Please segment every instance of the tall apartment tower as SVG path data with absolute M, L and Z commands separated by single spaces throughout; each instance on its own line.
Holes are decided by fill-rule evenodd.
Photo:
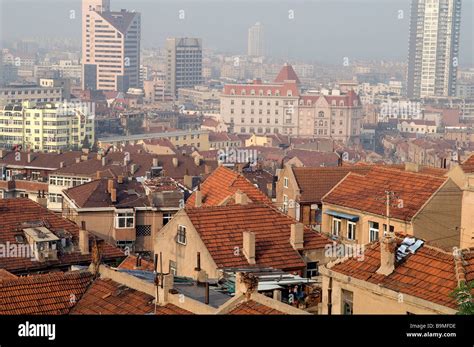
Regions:
M 166 76 L 166 93 L 176 99 L 179 88 L 192 88 L 203 83 L 202 70 L 202 40 L 198 38 L 168 38 L 166 41 L 166 57 L 167 61 Z
M 407 95 L 411 98 L 421 98 L 431 96 L 450 96 L 455 95 L 457 69 L 459 53 L 459 43 L 461 12 L 461 0 L 412 0 L 411 9 L 408 66 L 407 79 Z
M 139 13 L 125 10 L 115 11 L 110 11 L 110 0 L 82 0 L 82 54 L 83 74 L 82 89 L 126 91 L 130 88 L 139 88 L 141 20 Z
M 263 30 L 263 26 L 258 21 L 256 24 L 249 28 L 248 33 L 248 56 L 260 57 L 264 55 L 263 45 L 264 35 Z

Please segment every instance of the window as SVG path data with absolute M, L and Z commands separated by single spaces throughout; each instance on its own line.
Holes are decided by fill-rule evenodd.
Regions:
M 379 223 L 375 222 L 369 221 L 369 242 L 377 241 L 379 237 Z
M 144 236 L 151 236 L 151 225 L 137 225 L 136 228 L 136 235 L 137 237 Z
M 181 225 L 179 225 L 178 228 L 177 238 L 177 242 L 181 244 L 186 245 L 186 227 Z
M 283 212 L 286 213 L 288 212 L 288 201 L 289 203 L 288 197 L 287 195 L 283 195 L 283 202 L 282 209 L 283 207 Z
M 346 290 L 342 289 L 341 291 L 342 305 L 342 314 L 345 315 L 352 315 L 353 313 L 353 292 Z
M 306 268 L 306 276 L 307 278 L 311 278 L 319 275 L 318 266 L 318 262 L 308 262 Z
M 356 223 L 349 221 L 347 223 L 347 239 L 350 240 L 355 240 L 356 230 Z
M 341 220 L 336 218 L 333 218 L 332 225 L 332 235 L 337 237 L 338 236 L 341 229 Z
M 122 212 L 116 214 L 116 220 L 115 218 L 116 223 L 115 227 L 118 228 L 133 228 L 134 226 L 134 213 L 132 212 Z
M 172 219 L 173 215 L 172 213 L 164 213 L 163 216 L 163 226 L 165 225 Z
M 387 225 L 385 224 L 383 224 L 384 234 L 385 236 L 387 233 Z M 390 233 L 394 233 L 394 226 L 392 225 L 390 225 Z
M 284 188 L 288 188 L 288 177 L 284 177 Z
M 177 266 L 176 262 L 170 260 L 169 263 L 169 273 L 176 276 L 177 274 Z

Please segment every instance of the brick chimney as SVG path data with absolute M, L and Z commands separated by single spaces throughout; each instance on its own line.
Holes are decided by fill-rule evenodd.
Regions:
M 405 162 L 405 171 L 410 172 L 419 172 L 420 170 L 420 165 L 416 163 L 409 162 Z
M 239 190 L 238 189 L 234 195 L 235 203 L 241 205 L 246 205 L 249 203 L 249 199 L 247 195 L 243 192 Z
M 301 223 L 293 223 L 292 225 L 291 223 L 290 243 L 295 250 L 299 250 L 303 249 L 304 241 L 304 225 Z
M 114 182 L 113 179 L 108 179 L 107 184 L 107 192 L 110 193 L 114 186 Z
M 112 188 L 110 192 L 111 201 L 114 203 L 117 202 L 117 190 L 114 188 Z
M 183 179 L 184 186 L 185 186 L 190 189 L 192 189 L 192 186 L 193 176 L 189 175 L 184 175 L 184 181 Z
M 81 227 L 79 231 L 79 249 L 82 255 L 87 254 L 91 253 L 90 252 L 89 243 L 89 234 L 87 230 L 86 229 L 86 225 L 85 221 L 81 221 Z
M 178 159 L 177 157 L 173 157 L 172 160 L 173 167 L 176 167 L 174 168 L 178 167 L 179 161 L 178 163 Z
M 202 205 L 202 193 L 199 189 L 195 191 L 195 207 L 201 207 Z
M 247 231 L 243 231 L 243 253 L 247 259 L 250 265 L 251 264 L 252 265 L 256 263 L 255 258 L 255 233 Z
M 245 295 L 248 301 L 251 297 L 251 295 L 257 291 L 258 287 L 258 278 L 251 273 L 237 272 L 235 276 L 235 296 Z
M 396 240 L 393 236 L 387 235 L 382 238 L 380 242 L 380 267 L 376 272 L 383 275 L 387 276 L 391 274 L 395 268 L 396 250 L 397 245 Z
M 39 204 L 43 207 L 47 208 L 47 201 L 48 201 L 45 194 L 44 190 L 42 191 L 38 191 L 37 202 Z

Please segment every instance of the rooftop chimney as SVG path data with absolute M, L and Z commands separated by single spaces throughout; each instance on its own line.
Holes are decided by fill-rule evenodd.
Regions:
M 119 175 L 117 179 L 117 182 L 120 184 L 124 183 L 123 182 L 123 176 L 121 175 Z
M 32 153 L 28 153 L 27 158 L 27 162 L 30 163 L 32 162 L 34 158 L 34 154 Z
M 152 163 L 153 167 L 157 167 L 158 165 L 158 158 L 153 158 L 153 159 Z
M 395 238 L 389 235 L 385 235 L 380 242 L 380 267 L 376 272 L 385 276 L 390 275 L 393 271 L 395 267 L 396 248 L 397 244 Z
M 406 162 L 405 163 L 405 171 L 410 172 L 419 172 L 420 170 L 420 165 L 416 163 Z
M 252 265 L 256 263 L 255 258 L 255 233 L 247 231 L 243 231 L 243 252 L 249 263 L 250 264 Z
M 295 250 L 299 250 L 303 249 L 304 239 L 304 227 L 302 223 L 293 223 L 292 225 L 291 223 L 290 243 Z
M 131 164 L 130 167 L 130 172 L 132 175 L 136 173 L 137 171 L 137 165 L 135 164 Z
M 173 167 L 176 167 L 174 168 L 178 167 L 178 159 L 177 157 L 173 157 L 172 160 Z
M 81 254 L 88 254 L 90 253 L 89 242 L 89 234 L 87 230 L 86 229 L 86 225 L 85 221 L 81 221 L 81 227 L 79 231 L 79 247 Z
M 106 164 L 106 157 L 102 157 L 101 160 L 102 167 L 103 166 L 107 165 Z
M 110 193 L 111 199 L 111 200 L 114 204 L 117 200 L 117 190 L 114 188 L 112 188 Z
M 235 276 L 235 296 L 244 295 L 249 299 L 253 293 L 257 291 L 258 287 L 258 278 L 254 274 L 250 273 L 241 272 L 237 272 Z
M 195 207 L 201 207 L 202 205 L 202 193 L 199 189 L 195 191 Z
M 239 190 L 237 190 L 234 196 L 235 202 L 236 204 L 243 205 L 247 205 L 249 201 L 248 196 L 243 192 Z
M 194 188 L 192 186 L 193 176 L 189 175 L 184 175 L 184 181 L 183 179 L 184 186 L 185 186 L 190 189 Z
M 78 163 L 82 162 L 81 161 L 81 159 L 82 158 L 79 157 L 75 158 L 75 162 Z
M 3 159 L 5 156 L 7 152 L 5 151 L 7 150 L 1 149 L 0 150 L 0 159 Z
M 196 166 L 200 166 L 201 162 L 201 160 L 199 156 L 197 154 L 194 158 L 194 162 Z
M 107 184 L 107 192 L 110 193 L 114 186 L 114 182 L 113 179 L 108 179 Z
M 63 162 L 65 161 L 61 161 L 60 164 L 60 168 L 63 168 L 65 163 Z
M 44 190 L 42 191 L 38 190 L 37 203 L 41 205 L 43 207 L 47 208 L 47 198 L 46 198 Z

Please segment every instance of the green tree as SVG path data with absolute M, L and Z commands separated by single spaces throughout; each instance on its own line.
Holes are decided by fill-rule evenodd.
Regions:
M 469 282 L 467 283 L 463 281 L 450 295 L 456 300 L 458 307 L 458 313 L 456 314 L 463 315 L 474 315 L 474 301 L 473 297 L 474 285 L 474 281 Z

